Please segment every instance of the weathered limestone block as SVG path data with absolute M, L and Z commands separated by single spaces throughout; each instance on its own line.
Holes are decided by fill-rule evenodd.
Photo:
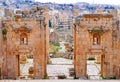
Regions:
M 23 64 L 27 63 L 27 56 L 25 55 L 20 55 L 20 63 Z

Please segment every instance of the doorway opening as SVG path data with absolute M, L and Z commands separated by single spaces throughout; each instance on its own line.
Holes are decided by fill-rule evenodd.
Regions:
M 60 36 L 57 42 L 55 41 L 54 40 L 49 43 L 49 60 L 47 66 L 47 72 L 49 79 L 70 79 L 74 77 L 74 72 L 73 57 L 73 42 L 72 44 L 64 40 L 66 39 L 62 37 L 62 39 Z
M 99 54 L 95 54 L 91 55 L 87 55 L 87 78 L 90 79 L 96 79 L 94 80 L 98 79 L 98 80 L 102 79 L 101 74 L 101 55 Z
M 18 74 L 20 79 L 33 79 L 33 75 L 34 71 L 33 66 L 33 55 L 27 54 L 20 54 L 22 55 L 18 55 L 18 71 L 19 69 Z

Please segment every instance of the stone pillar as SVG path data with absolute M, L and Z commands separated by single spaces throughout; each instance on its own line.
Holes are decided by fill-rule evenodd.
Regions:
M 2 71 L 2 67 L 3 61 L 2 48 L 3 44 L 2 46 L 2 31 L 1 26 L 2 28 L 1 23 L 1 19 L 0 21 L 0 79 L 2 79 L 2 73 L 1 75 Z
M 115 79 L 120 79 L 120 60 L 119 62 L 120 59 L 118 54 L 115 54 L 114 57 L 113 61 L 114 59 L 114 63 L 113 68 L 114 66 L 113 70 L 114 76 L 117 78 Z
M 102 55 L 101 62 L 101 75 L 105 78 L 109 78 L 114 77 L 113 68 L 113 60 L 112 62 L 113 58 L 113 55 L 109 53 L 105 53 L 107 54 Z
M 9 27 L 10 28 L 5 28 L 7 29 L 7 33 L 6 37 L 7 39 L 3 41 L 7 42 L 5 43 L 6 47 L 6 58 L 5 56 L 6 60 L 5 63 L 6 61 L 6 69 L 5 67 L 7 74 L 7 78 L 12 79 L 16 79 L 16 73 L 14 69 L 16 69 L 16 63 L 15 58 L 16 58 L 14 54 L 13 53 L 14 45 L 13 44 L 14 42 L 12 40 L 12 31 L 10 30 L 13 30 Z
M 86 56 L 87 55 L 83 54 L 83 52 L 80 52 L 80 55 L 77 55 L 76 58 L 76 63 L 75 61 L 76 65 L 75 69 L 76 77 L 86 77 L 86 73 L 87 67 L 86 68 L 87 65 Z
M 2 50 L 3 57 L 2 70 L 2 77 L 3 79 L 7 78 L 7 63 L 6 65 L 7 61 L 6 55 L 7 57 L 6 50 L 6 44 L 7 42 L 3 40 L 2 43 L 3 44 L 2 47 L 3 45 Z M 3 37 L 3 36 L 2 35 L 2 37 Z
M 44 77 L 46 73 L 46 67 L 47 61 L 46 63 L 47 59 L 47 54 L 48 56 L 47 49 L 48 47 L 47 46 L 48 42 L 47 44 L 48 40 L 47 42 L 48 38 L 47 40 L 48 36 L 47 38 L 48 35 L 46 35 L 46 29 L 45 25 L 44 20 L 40 19 L 37 19 L 37 24 L 39 24 L 38 28 L 41 30 L 36 31 L 39 33 L 36 33 L 35 38 L 36 36 L 35 43 L 36 48 L 35 46 L 34 60 L 34 78 L 39 79 L 45 78 Z
M 15 59 L 15 63 L 16 61 L 15 66 L 15 76 L 17 79 L 20 75 L 20 55 L 15 53 L 14 51 Z
M 87 33 L 83 32 L 85 31 L 82 31 L 82 29 L 78 29 L 81 30 L 81 33 L 79 30 L 79 33 L 77 29 L 74 29 L 74 61 L 75 73 L 76 77 L 81 77 L 79 78 L 84 77 L 88 76 L 86 75 L 87 63 L 87 53 L 86 52 L 88 47 L 86 46 L 88 45 L 87 42 L 87 37 L 88 37 Z M 75 28 L 80 28 L 78 27 L 77 27 Z
M 45 54 L 46 52 L 45 56 L 46 60 L 45 64 L 45 68 L 44 72 L 47 73 L 47 62 L 50 61 L 49 54 L 49 29 L 47 25 L 45 25 L 45 29 L 46 27 L 45 32 Z

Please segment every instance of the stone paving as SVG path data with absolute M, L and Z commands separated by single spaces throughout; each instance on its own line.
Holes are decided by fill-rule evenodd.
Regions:
M 60 74 L 64 74 L 68 77 L 66 78 L 70 78 L 69 75 L 69 68 L 74 68 L 73 64 L 73 60 L 62 58 L 51 58 L 52 64 L 53 65 L 47 65 L 47 72 L 49 77 L 58 77 L 56 76 Z M 96 79 L 94 80 L 98 79 L 102 79 L 100 76 L 99 71 L 100 73 L 100 64 L 96 64 L 95 61 L 87 61 L 87 72 L 89 79 Z
M 52 79 L 57 79 L 57 76 L 63 74 L 67 76 L 67 79 L 73 79 L 73 77 L 70 77 L 69 74 L 69 70 L 70 68 L 74 68 L 73 61 L 73 60 L 62 58 L 51 58 L 52 64 L 47 65 L 47 73 L 51 80 Z M 89 79 L 96 79 L 94 80 L 98 79 L 102 79 L 100 76 L 99 71 L 100 73 L 100 64 L 93 63 L 96 61 L 87 61 L 87 72 Z M 33 66 L 33 59 L 28 59 L 28 62 L 25 64 L 20 64 L 21 76 L 27 76 L 28 75 L 28 71 L 29 67 Z
M 52 64 L 61 64 L 59 65 L 64 64 L 64 65 L 68 64 L 72 65 L 73 64 L 73 60 L 62 58 L 51 58 Z
M 67 76 L 67 78 L 71 78 L 69 76 L 69 68 L 74 68 L 73 64 L 72 63 L 73 61 L 69 59 L 61 58 L 51 58 L 52 64 L 53 65 L 47 65 L 47 70 L 48 76 L 54 79 L 58 78 L 57 77 L 58 75 L 62 75 L 63 74 Z M 55 78 L 55 77 L 56 77 L 56 78 Z
M 100 76 L 100 66 L 101 68 L 100 64 L 96 64 L 95 61 L 87 61 L 87 72 L 89 79 L 96 79 L 94 80 L 98 79 L 96 80 L 102 79 Z
M 32 66 L 33 68 L 33 59 L 27 59 L 27 63 L 25 64 L 20 64 L 20 74 L 21 76 L 25 76 L 30 75 L 28 73 L 28 69 Z

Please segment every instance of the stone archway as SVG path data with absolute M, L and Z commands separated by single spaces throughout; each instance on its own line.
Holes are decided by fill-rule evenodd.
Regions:
M 40 79 L 44 78 L 44 77 L 46 73 L 46 67 L 48 51 L 49 47 L 48 48 L 49 40 L 49 34 L 47 25 L 45 23 L 45 18 L 43 17 L 35 19 L 20 20 L 18 21 L 12 20 L 3 20 L 5 25 L 4 24 L 4 28 L 7 30 L 6 37 L 8 39 L 2 40 L 2 42 L 4 47 L 2 49 L 3 59 L 2 66 L 3 64 L 2 71 L 2 75 L 3 79 L 7 79 L 5 78 L 12 79 L 17 79 L 20 74 L 19 63 L 20 60 L 19 55 L 21 55 L 23 53 L 30 53 L 34 55 L 33 57 L 34 61 L 34 78 L 36 79 Z M 20 22 L 19 26 L 18 23 L 18 22 Z M 7 23 L 7 27 L 6 25 Z
M 112 28 L 112 23 L 114 22 L 110 23 L 107 23 L 111 25 L 109 26 L 104 26 L 106 27 L 102 28 L 103 23 L 106 23 L 98 20 L 99 22 L 99 26 L 95 21 L 91 21 L 94 20 L 96 18 L 102 19 L 103 18 L 107 18 L 111 20 L 112 21 L 113 16 L 109 14 L 105 16 L 102 15 L 104 14 L 100 14 L 99 16 L 95 14 L 86 14 L 81 17 L 78 16 L 76 19 L 76 21 L 74 25 L 74 56 L 75 54 L 74 60 L 75 58 L 74 65 L 75 69 L 76 77 L 84 77 L 88 76 L 86 74 L 86 53 L 101 53 L 101 61 L 102 59 L 101 66 L 101 73 L 104 78 L 109 78 L 114 77 L 114 73 L 113 71 L 115 63 L 115 61 L 112 62 L 111 60 L 113 60 L 114 56 L 112 56 L 118 54 L 117 52 L 118 48 L 119 47 L 115 44 L 118 44 L 118 42 L 113 40 L 114 39 L 114 35 L 112 33 L 114 32 Z M 88 23 L 88 20 L 83 20 L 85 19 L 91 19 L 90 23 Z M 116 50 L 116 54 L 115 54 L 114 50 Z M 109 28 L 110 26 L 111 28 Z

